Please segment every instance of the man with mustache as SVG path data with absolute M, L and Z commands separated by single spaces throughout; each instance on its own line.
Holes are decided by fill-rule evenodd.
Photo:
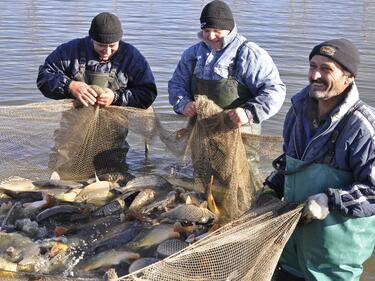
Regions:
M 298 203 L 305 203 L 302 218 L 305 223 L 297 227 L 284 249 L 279 262 L 280 266 L 276 272 L 275 280 L 342 281 L 358 281 L 362 272 L 362 265 L 372 254 L 375 242 L 375 119 L 373 108 L 361 101 L 355 81 L 358 72 L 359 58 L 358 49 L 347 39 L 332 39 L 319 44 L 313 48 L 309 56 L 310 66 L 308 74 L 310 85 L 292 97 L 292 105 L 286 116 L 283 133 L 284 141 L 284 155 L 275 160 L 274 165 L 278 170 L 266 179 L 265 183 L 287 202 Z

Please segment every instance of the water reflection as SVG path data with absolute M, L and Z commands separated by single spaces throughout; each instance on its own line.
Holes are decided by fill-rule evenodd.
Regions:
M 156 76 L 160 94 L 156 102 L 158 110 L 170 112 L 171 108 L 168 103 L 166 90 L 168 81 L 182 52 L 189 46 L 197 41 L 196 34 L 199 29 L 199 18 L 201 9 L 207 1 L 168 1 L 164 0 L 152 1 L 103 1 L 93 4 L 88 1 L 66 1 L 42 1 L 14 1 L 0 4 L 0 50 L 2 54 L 2 73 L 0 80 L 0 104 L 15 104 L 45 100 L 36 88 L 35 81 L 38 65 L 42 63 L 47 54 L 60 44 L 73 38 L 85 36 L 92 18 L 97 13 L 105 10 L 116 13 L 122 20 L 125 32 L 124 39 L 138 47 L 149 61 Z M 288 98 L 280 114 L 266 124 L 268 131 L 280 132 L 283 118 L 289 105 L 289 98 L 306 84 L 307 58 L 312 46 L 318 42 L 333 37 L 346 37 L 352 40 L 359 46 L 362 56 L 362 62 L 358 79 L 358 86 L 365 101 L 374 103 L 374 98 L 370 95 L 373 84 L 370 79 L 371 71 L 375 63 L 374 52 L 371 48 L 374 44 L 374 4 L 369 1 L 362 1 L 342 3 L 335 1 L 305 1 L 301 0 L 279 1 L 234 1 L 227 1 L 231 6 L 241 33 L 267 50 L 273 57 L 288 88 Z M 348 13 L 354 15 L 351 19 L 347 20 Z

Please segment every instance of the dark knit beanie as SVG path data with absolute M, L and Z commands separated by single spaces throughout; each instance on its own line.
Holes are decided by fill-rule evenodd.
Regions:
M 234 27 L 234 21 L 232 13 L 229 7 L 224 1 L 214 0 L 206 5 L 203 9 L 201 15 L 200 19 L 201 25 L 201 29 L 208 28 L 218 29 L 223 30 L 227 30 L 231 31 Z
M 117 42 L 121 40 L 123 32 L 120 20 L 113 14 L 106 12 L 102 12 L 93 18 L 89 32 L 92 39 L 98 42 L 107 44 Z
M 314 47 L 311 52 L 309 56 L 309 61 L 315 55 L 319 55 L 327 57 L 331 59 L 339 64 L 353 75 L 356 76 L 358 71 L 358 68 L 360 60 L 358 50 L 349 40 L 341 38 L 343 39 L 335 39 L 326 41 Z

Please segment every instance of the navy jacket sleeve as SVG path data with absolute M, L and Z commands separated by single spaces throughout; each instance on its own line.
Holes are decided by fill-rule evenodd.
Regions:
M 121 70 L 123 75 L 127 76 L 128 81 L 126 86 L 121 88 L 117 91 L 118 97 L 114 103 L 115 105 L 136 107 L 141 108 L 148 108 L 153 103 L 157 96 L 157 90 L 154 77 L 149 64 L 141 53 L 133 46 L 125 43 L 124 51 L 124 59 Z
M 72 77 L 72 71 L 75 66 L 78 70 L 78 65 L 79 39 L 75 39 L 71 41 L 63 44 L 56 48 L 46 59 L 43 65 L 39 66 L 39 71 L 37 79 L 37 86 L 44 96 L 53 99 L 58 99 L 73 98 L 69 91 L 69 87 Z

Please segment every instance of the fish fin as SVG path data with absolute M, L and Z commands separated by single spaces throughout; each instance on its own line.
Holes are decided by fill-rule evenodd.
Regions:
M 61 180 L 60 176 L 57 171 L 53 171 L 50 177 L 50 180 Z
M 208 232 L 211 233 L 219 229 L 222 225 L 217 223 L 216 223 L 212 225 Z
M 196 241 L 195 238 L 195 234 L 191 234 L 185 239 L 185 243 L 186 242 L 190 244 Z
M 100 181 L 97 175 L 96 170 L 95 173 L 95 178 L 96 182 L 100 182 Z
M 184 228 L 180 222 L 175 222 L 173 225 L 173 231 L 176 232 L 183 232 L 185 231 Z
M 188 195 L 185 201 L 185 204 L 189 205 L 193 205 L 193 202 L 190 195 Z
M 207 201 L 203 201 L 199 206 L 201 208 L 206 208 L 207 210 L 208 205 Z
M 220 216 L 220 212 L 216 204 L 212 191 L 213 180 L 213 176 L 211 176 L 210 182 L 207 187 L 207 201 L 208 209 L 212 212 L 217 216 L 219 217 Z
M 62 236 L 63 235 L 67 233 L 68 231 L 69 230 L 65 227 L 61 226 L 56 226 L 54 230 L 54 233 L 56 237 Z
M 210 194 L 207 200 L 208 206 L 207 206 L 209 210 L 215 214 L 215 215 L 220 216 L 220 212 L 215 202 L 214 198 L 211 193 L 211 196 Z

